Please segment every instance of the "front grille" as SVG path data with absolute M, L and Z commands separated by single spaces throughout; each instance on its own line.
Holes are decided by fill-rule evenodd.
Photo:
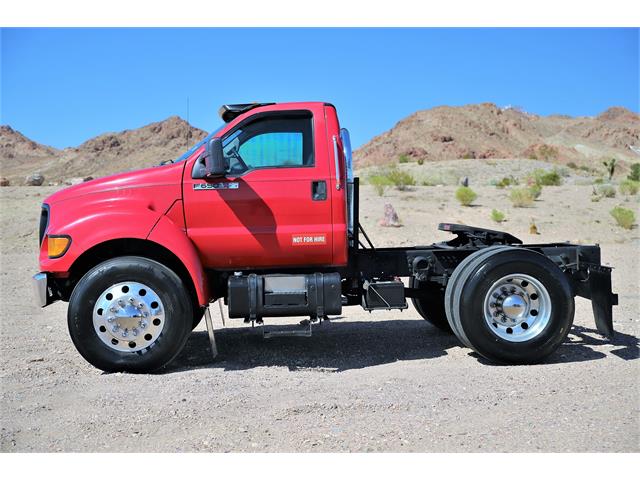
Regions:
M 49 207 L 47 204 L 43 204 L 41 212 L 39 228 L 39 244 L 42 245 L 43 240 L 46 233 L 49 221 Z

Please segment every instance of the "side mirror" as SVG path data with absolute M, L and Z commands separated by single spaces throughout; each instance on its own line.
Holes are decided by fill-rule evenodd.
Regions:
M 224 175 L 226 168 L 222 147 L 222 142 L 220 138 L 212 138 L 208 143 L 206 147 L 205 158 L 205 178 L 207 179 L 220 177 Z

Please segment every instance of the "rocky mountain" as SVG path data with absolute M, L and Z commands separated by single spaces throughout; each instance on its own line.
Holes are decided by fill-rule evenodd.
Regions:
M 117 133 L 106 133 L 93 138 L 76 147 L 61 150 L 38 144 L 8 126 L 0 126 L 0 175 L 8 179 L 12 185 L 21 185 L 25 183 L 25 177 L 37 171 L 45 176 L 45 185 L 49 182 L 60 183 L 74 177 L 97 177 L 158 164 L 162 161 L 176 158 L 194 144 L 206 136 L 206 132 L 192 126 L 176 115 L 163 121 L 150 124 L 137 129 L 127 130 Z
M 409 161 L 430 161 L 469 158 L 532 158 L 560 163 L 574 162 L 579 165 L 599 165 L 603 158 L 617 158 L 621 163 L 639 161 L 640 155 L 629 147 L 640 147 L 640 116 L 622 107 L 612 107 L 595 117 L 572 117 L 564 115 L 539 116 L 527 113 L 515 108 L 501 108 L 489 102 L 458 107 L 443 106 L 417 112 L 400 121 L 390 130 L 374 138 L 354 153 L 356 166 L 380 165 L 398 162 L 402 156 Z M 190 125 L 181 118 L 175 116 L 140 128 L 114 133 L 107 133 L 88 140 L 77 147 L 60 150 L 34 142 L 9 126 L 0 126 L 0 176 L 7 179 L 12 185 L 25 185 L 25 177 L 39 171 L 44 176 L 44 184 L 51 182 L 60 183 L 74 177 L 96 177 L 158 164 L 162 161 L 175 158 L 205 136 L 205 132 Z
M 639 161 L 640 156 L 629 147 L 634 146 L 640 147 L 640 116 L 622 107 L 612 107 L 596 117 L 573 117 L 562 115 L 541 116 L 527 113 L 515 108 L 501 108 L 489 102 L 458 107 L 443 106 L 417 112 L 400 121 L 390 130 L 374 138 L 355 152 L 354 157 L 357 166 L 379 165 L 397 162 L 403 157 L 410 161 L 420 160 L 429 161 L 468 158 L 533 158 L 562 163 L 571 162 L 588 165 L 598 163 L 604 157 L 613 157 L 623 161 Z

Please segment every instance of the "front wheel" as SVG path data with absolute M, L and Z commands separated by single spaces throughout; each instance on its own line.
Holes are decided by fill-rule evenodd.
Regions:
M 501 363 L 526 364 L 539 362 L 556 350 L 566 337 L 573 322 L 574 302 L 570 283 L 561 270 L 548 258 L 534 251 L 518 248 L 495 249 L 483 257 L 478 256 L 478 261 L 468 263 L 457 282 L 456 291 L 451 294 L 451 320 L 459 328 L 461 335 L 475 351 L 487 359 Z
M 157 262 L 146 258 L 130 256 L 111 259 L 98 265 L 85 274 L 75 287 L 69 300 L 68 325 L 72 341 L 81 355 L 94 366 L 107 372 L 124 371 L 139 373 L 146 373 L 159 369 L 175 358 L 183 347 L 191 331 L 194 319 L 193 307 L 182 280 L 171 270 Z

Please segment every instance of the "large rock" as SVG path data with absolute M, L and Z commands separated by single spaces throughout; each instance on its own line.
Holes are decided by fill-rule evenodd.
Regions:
M 74 178 L 69 178 L 64 181 L 64 184 L 67 185 L 75 185 L 80 184 L 84 182 L 84 179 L 81 177 L 72 177 Z
M 384 207 L 384 218 L 379 221 L 379 225 L 385 227 L 401 227 L 402 225 L 396 212 L 392 205 L 390 203 L 386 203 Z
M 4 187 L 5 186 L 10 186 L 10 182 L 7 178 L 3 177 L 0 177 L 0 186 Z
M 25 184 L 29 186 L 41 186 L 44 182 L 44 177 L 42 174 L 38 173 L 34 173 L 34 174 L 27 176 L 25 180 Z

